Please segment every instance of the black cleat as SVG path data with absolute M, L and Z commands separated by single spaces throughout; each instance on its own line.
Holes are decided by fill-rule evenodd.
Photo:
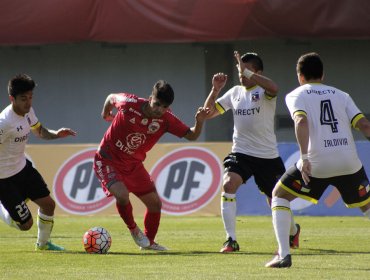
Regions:
M 291 256 L 289 253 L 288 255 L 283 258 L 282 258 L 278 255 L 275 256 L 274 259 L 269 262 L 265 264 L 265 267 L 276 268 L 286 268 L 291 267 L 292 263 Z
M 227 253 L 232 252 L 239 251 L 239 245 L 236 240 L 232 240 L 232 238 L 230 237 L 224 242 L 223 246 L 220 251 L 222 253 Z

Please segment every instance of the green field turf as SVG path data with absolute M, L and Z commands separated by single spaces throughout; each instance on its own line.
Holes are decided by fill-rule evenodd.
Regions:
M 163 216 L 157 239 L 158 243 L 168 246 L 171 250 L 165 253 L 157 252 L 140 251 L 134 243 L 118 216 L 102 217 L 73 217 L 56 217 L 52 242 L 66 247 L 69 251 L 61 253 L 54 252 L 34 252 L 34 245 L 37 233 L 35 224 L 29 232 L 21 232 L 0 223 L 0 279 L 116 279 L 293 279 L 299 280 L 308 279 L 370 279 L 370 221 L 362 217 L 296 217 L 296 222 L 301 223 L 301 248 L 293 251 L 293 266 L 289 269 L 277 269 L 265 268 L 264 264 L 272 258 L 276 245 L 270 217 L 238 217 L 237 222 L 238 239 L 241 249 L 239 253 L 225 255 L 218 252 L 225 238 L 221 217 L 183 217 Z M 82 244 L 82 236 L 87 229 L 94 226 L 104 226 L 112 235 L 112 246 L 108 255 L 89 255 L 85 253 Z M 138 219 L 138 224 L 142 226 L 142 219 Z

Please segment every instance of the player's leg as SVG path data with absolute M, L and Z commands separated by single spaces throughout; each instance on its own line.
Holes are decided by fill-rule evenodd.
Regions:
M 338 181 L 334 183 L 340 193 L 343 200 L 348 208 L 359 207 L 362 212 L 363 212 L 364 216 L 370 219 L 370 192 L 369 181 L 363 166 L 359 171 L 353 174 L 348 175 L 335 178 Z
M 29 210 L 24 197 L 19 189 L 18 184 L 18 175 L 12 176 L 14 177 L 4 179 L 0 179 L 0 219 L 4 221 L 6 224 L 19 230 L 25 231 L 30 229 L 33 225 L 33 221 L 31 213 Z
M 223 189 L 221 196 L 221 214 L 224 226 L 226 233 L 226 240 L 223 245 L 220 251 L 221 253 L 228 252 L 239 251 L 239 245 L 236 240 L 236 213 L 237 209 L 236 200 L 236 193 L 241 184 L 246 182 L 252 175 L 251 169 L 250 169 L 246 160 L 246 156 L 242 154 L 238 153 L 230 153 L 224 160 L 223 164 L 224 166 Z
M 133 208 L 131 203 L 129 199 L 129 192 L 127 188 L 124 183 L 120 181 L 116 181 L 109 186 L 109 191 L 116 199 L 116 208 L 120 216 L 126 225 L 129 230 L 132 237 L 136 244 L 140 247 L 145 247 L 150 245 L 149 239 L 145 235 L 140 229 L 136 223 L 133 214 Z
M 60 251 L 64 250 L 64 248 L 54 244 L 50 240 L 50 238 L 54 223 L 54 217 L 55 203 L 53 199 L 51 198 L 50 193 L 46 184 L 40 173 L 33 167 L 31 162 L 27 160 L 26 166 L 25 167 L 20 174 L 22 183 L 21 187 L 25 195 L 35 203 L 39 206 L 37 220 L 38 231 L 38 235 L 35 250 L 51 250 Z
M 39 206 L 37 219 L 38 233 L 36 246 L 36 250 L 45 250 L 62 251 L 65 249 L 51 242 L 50 239 L 54 224 L 54 217 L 55 203 L 49 194 L 48 196 L 32 200 Z
M 162 203 L 158 194 L 156 190 L 154 190 L 148 193 L 141 195 L 136 194 L 141 201 L 142 201 L 147 208 L 144 217 L 144 233 L 148 238 L 150 242 L 150 246 L 146 247 L 142 247 L 142 249 L 151 249 L 153 250 L 164 251 L 169 249 L 155 242 L 155 238 L 158 231 L 159 226 L 161 217 L 161 211 Z
M 278 268 L 285 267 L 290 267 L 292 264 L 290 252 L 289 235 L 290 231 L 291 217 L 290 201 L 294 200 L 298 196 L 316 204 L 329 184 L 325 179 L 310 178 L 311 180 L 308 186 L 304 185 L 300 171 L 294 165 L 286 171 L 276 185 L 273 191 L 271 204 L 273 225 L 278 245 L 278 253 L 273 260 L 272 260 L 265 265 L 267 267 L 274 267 Z
M 271 208 L 271 202 L 272 192 L 278 180 L 286 172 L 285 167 L 281 157 L 277 158 L 269 159 L 262 159 L 258 158 L 254 159 L 254 165 L 252 165 L 252 168 L 255 180 L 261 192 L 263 192 L 267 197 L 267 202 Z M 295 249 L 299 247 L 300 225 L 295 223 L 293 213 L 291 212 L 290 234 L 289 238 L 290 242 L 290 247 Z
M 129 193 L 130 191 L 123 178 L 130 178 L 131 173 L 126 172 L 125 170 L 121 170 L 112 165 L 111 161 L 107 160 L 98 153 L 95 155 L 93 167 L 96 175 L 99 180 L 104 191 L 107 196 L 114 196 L 116 200 L 116 208 L 120 216 L 130 231 L 131 235 L 138 246 L 149 246 L 149 242 L 148 238 L 144 235 L 136 223 L 133 216 L 133 208 L 131 203 L 129 199 Z M 128 162 L 123 165 L 128 167 L 126 168 L 130 171 L 130 162 Z M 136 176 L 133 173 L 132 176 Z
M 226 240 L 221 249 L 220 252 L 228 252 L 239 251 L 239 246 L 237 242 L 236 235 L 236 213 L 237 209 L 236 204 L 236 192 L 239 187 L 243 182 L 243 180 L 239 174 L 232 172 L 225 172 L 223 179 L 223 191 L 221 195 L 221 214 L 224 227 L 226 234 Z

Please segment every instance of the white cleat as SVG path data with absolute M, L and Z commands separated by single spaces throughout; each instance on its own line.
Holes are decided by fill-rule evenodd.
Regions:
M 140 247 L 141 250 L 150 250 L 161 251 L 165 251 L 169 250 L 168 248 L 159 244 L 155 243 L 153 243 L 153 244 L 147 247 Z
M 145 248 L 150 246 L 150 242 L 146 235 L 142 232 L 138 226 L 136 226 L 136 228 L 132 230 L 130 230 L 131 235 L 137 245 L 141 248 Z

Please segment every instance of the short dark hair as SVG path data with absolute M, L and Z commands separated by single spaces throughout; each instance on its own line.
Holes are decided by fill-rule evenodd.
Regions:
M 152 95 L 159 99 L 162 102 L 167 105 L 171 105 L 173 103 L 174 99 L 174 92 L 171 86 L 167 82 L 163 80 L 158 80 L 153 87 Z
M 29 76 L 25 74 L 18 74 L 9 81 L 8 86 L 8 94 L 14 97 L 15 97 L 20 94 L 22 94 L 26 92 L 31 91 L 35 88 L 36 85 L 33 79 Z
M 263 71 L 264 67 L 263 66 L 263 62 L 262 60 L 257 53 L 249 52 L 244 54 L 241 57 L 242 62 L 246 63 L 250 63 L 252 64 L 255 71 Z
M 307 81 L 315 79 L 321 79 L 323 76 L 324 67 L 323 69 L 323 63 L 320 57 L 317 53 L 313 52 L 302 55 L 299 59 L 298 58 L 296 69 L 297 73 L 303 75 L 304 77 Z

